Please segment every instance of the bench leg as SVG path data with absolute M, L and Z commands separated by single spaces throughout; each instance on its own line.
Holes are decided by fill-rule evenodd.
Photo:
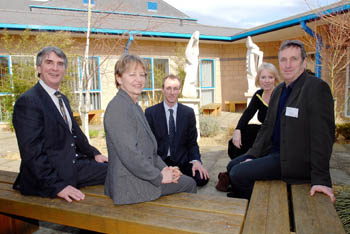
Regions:
M 38 230 L 39 228 L 39 224 L 37 220 L 11 215 L 0 213 L 0 233 L 22 234 L 32 233 Z

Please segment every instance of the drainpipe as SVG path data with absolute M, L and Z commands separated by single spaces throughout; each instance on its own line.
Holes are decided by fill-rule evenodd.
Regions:
M 321 78 L 321 59 L 320 52 L 322 45 L 322 40 L 321 36 L 317 34 L 310 28 L 306 25 L 306 21 L 302 21 L 301 23 L 301 27 L 304 31 L 310 35 L 315 38 L 316 36 L 316 55 L 315 53 L 316 58 L 315 71 L 315 76 L 319 78 Z
M 125 54 L 128 54 L 128 50 L 134 38 L 132 33 L 129 33 L 129 38 L 126 45 L 125 50 Z

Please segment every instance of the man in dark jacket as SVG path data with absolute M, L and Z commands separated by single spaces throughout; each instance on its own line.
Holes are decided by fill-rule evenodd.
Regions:
M 107 170 L 107 157 L 102 155 L 98 150 L 89 144 L 87 138 L 81 130 L 73 117 L 71 109 L 67 98 L 59 92 L 59 86 L 63 79 L 67 66 L 67 59 L 65 54 L 57 47 L 46 47 L 38 53 L 36 61 L 38 75 L 40 79 L 38 83 L 19 97 L 14 106 L 13 121 L 21 157 L 21 161 L 20 172 L 14 184 L 14 188 L 20 190 L 22 194 L 33 195 L 38 195 L 44 197 L 53 197 L 58 196 L 70 202 L 73 200 L 83 200 L 85 195 L 78 188 L 91 185 L 100 184 L 104 184 Z
M 311 183 L 312 187 L 310 192 L 311 196 L 318 192 L 328 195 L 333 202 L 335 202 L 329 170 L 329 163 L 332 151 L 335 129 L 333 99 L 330 89 L 327 83 L 305 72 L 306 62 L 306 54 L 304 46 L 300 41 L 294 40 L 283 41 L 279 50 L 279 59 L 280 71 L 284 82 L 275 88 L 271 97 L 266 118 L 251 149 L 246 154 L 231 161 L 227 167 L 233 192 L 227 196 L 250 198 L 255 180 L 266 180 L 281 179 L 291 184 Z
M 146 109 L 145 114 L 152 131 L 157 141 L 158 147 L 158 153 L 168 166 L 177 166 L 182 173 L 195 179 L 197 186 L 203 186 L 208 183 L 209 179 L 208 172 L 202 164 L 200 157 L 199 147 L 197 143 L 197 134 L 195 114 L 193 109 L 178 102 L 178 98 L 181 88 L 181 82 L 178 76 L 170 75 L 163 79 L 162 92 L 164 96 L 164 101 Z

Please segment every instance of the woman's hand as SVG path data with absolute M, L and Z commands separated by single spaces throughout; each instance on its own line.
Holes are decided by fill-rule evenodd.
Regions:
M 173 167 L 171 166 L 169 167 L 172 171 L 172 182 L 174 183 L 178 183 L 178 181 L 182 174 L 178 167 Z
M 233 134 L 232 138 L 232 142 L 236 147 L 240 149 L 242 145 L 241 142 L 241 131 L 238 129 L 236 129 Z
M 171 169 L 168 167 L 164 167 L 161 172 L 162 176 L 163 176 L 162 180 L 162 184 L 167 184 L 172 182 L 172 174 L 173 174 Z
M 161 173 L 163 177 L 162 182 L 163 184 L 174 183 L 178 183 L 178 181 L 182 174 L 178 167 L 164 167 L 161 172 Z

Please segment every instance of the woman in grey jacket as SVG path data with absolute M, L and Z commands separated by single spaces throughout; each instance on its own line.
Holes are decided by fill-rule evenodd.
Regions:
M 174 167 L 168 167 L 157 154 L 157 145 L 156 140 L 150 128 L 142 110 L 136 102 L 144 87 L 146 76 L 145 67 L 142 61 L 138 56 L 132 55 L 123 55 L 117 62 L 115 66 L 115 74 L 116 84 L 119 89 L 118 93 L 109 103 L 104 116 L 104 123 L 109 159 L 109 164 L 105 186 L 105 194 L 111 197 L 115 204 L 128 204 L 154 200 L 163 195 L 182 192 L 196 193 L 196 183 L 192 178 L 182 175 L 178 168 Z

